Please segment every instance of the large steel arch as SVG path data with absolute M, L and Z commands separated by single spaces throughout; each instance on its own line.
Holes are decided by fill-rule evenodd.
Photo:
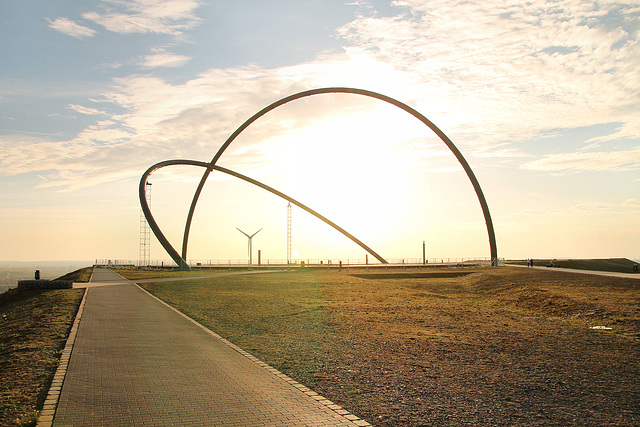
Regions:
M 248 126 L 267 113 L 289 102 L 302 98 L 315 95 L 334 93 L 352 94 L 365 96 L 381 100 L 402 109 L 415 117 L 428 127 L 444 142 L 460 163 L 472 184 L 481 206 L 485 220 L 490 244 L 491 262 L 493 266 L 497 266 L 497 248 L 494 229 L 487 203 L 478 181 L 466 160 L 450 139 L 434 124 L 424 116 L 411 107 L 390 97 L 371 91 L 360 89 L 339 87 L 316 89 L 300 92 L 281 99 L 267 106 L 255 114 L 234 131 L 219 149 L 210 163 L 182 160 L 162 162 L 152 167 L 144 174 L 140 184 L 140 199 L 144 214 L 156 236 L 161 242 L 167 251 L 181 268 L 189 268 L 186 262 L 188 240 L 192 221 L 196 206 L 205 183 L 212 170 L 216 170 L 233 175 L 239 178 L 257 185 L 294 203 L 292 199 L 254 180 L 218 166 L 216 164 L 224 152 L 229 146 Z M 206 169 L 194 195 L 187 217 L 183 236 L 182 255 L 178 254 L 168 242 L 153 219 L 147 204 L 145 195 L 146 187 L 146 180 L 152 171 L 170 164 L 187 164 L 200 166 Z M 387 263 L 378 255 L 345 231 L 331 223 L 331 225 L 358 244 L 381 261 Z M 318 217 L 329 223 L 323 216 L 313 213 Z M 298 202 L 294 204 L 303 207 Z

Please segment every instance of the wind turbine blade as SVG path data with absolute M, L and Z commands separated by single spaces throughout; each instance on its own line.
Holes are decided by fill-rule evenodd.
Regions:
M 252 235 L 250 236 L 251 238 L 257 234 L 263 229 L 261 227 L 261 229 L 257 231 Z
M 238 228 L 237 227 L 235 228 L 247 237 L 249 238 L 253 236 L 249 236 L 249 235 Z

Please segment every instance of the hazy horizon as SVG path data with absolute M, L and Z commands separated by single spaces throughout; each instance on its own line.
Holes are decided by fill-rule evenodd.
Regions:
M 35 279 L 35 269 L 39 270 L 41 279 L 55 279 L 80 268 L 92 266 L 93 262 L 88 263 L 84 261 L 72 261 L 66 260 L 64 261 L 0 261 L 0 293 L 12 288 L 17 287 L 18 280 Z
M 17 287 L 18 280 L 33 279 L 35 274 L 36 269 L 40 270 L 41 279 L 54 279 L 68 273 L 84 267 L 89 267 L 93 265 L 96 260 L 88 261 L 81 261 L 65 260 L 55 261 L 50 260 L 46 261 L 0 261 L 0 293 L 12 288 Z M 612 258 L 626 258 L 639 263 L 640 259 L 635 259 L 627 257 L 609 257 Z M 555 259 L 577 259 L 569 257 L 555 257 Z M 554 259 L 554 257 L 542 258 L 540 259 Z M 168 266 L 171 260 L 165 260 Z

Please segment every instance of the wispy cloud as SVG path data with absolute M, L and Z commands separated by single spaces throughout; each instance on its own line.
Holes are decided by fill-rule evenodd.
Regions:
M 540 171 L 559 173 L 572 173 L 584 171 L 627 171 L 640 169 L 640 147 L 632 150 L 608 152 L 588 152 L 566 153 L 545 156 L 541 158 L 524 164 L 525 169 Z
M 529 139 L 542 130 L 555 127 L 572 127 L 610 121 L 629 122 L 623 129 L 636 129 L 639 122 L 637 96 L 640 85 L 640 77 L 635 63 L 640 54 L 640 46 L 637 39 L 638 8 L 631 4 L 573 0 L 560 3 L 507 1 L 490 1 L 478 2 L 438 0 L 431 1 L 407 0 L 400 3 L 409 7 L 409 12 L 395 17 L 361 17 L 341 28 L 340 33 L 350 44 L 349 49 L 360 51 L 371 57 L 412 73 L 422 84 L 415 94 L 425 97 L 424 104 L 439 103 L 442 107 L 466 119 L 457 128 L 464 126 L 476 134 L 476 142 L 484 145 L 497 138 L 514 141 Z
M 139 67 L 143 69 L 164 68 L 175 68 L 183 66 L 190 61 L 192 57 L 165 51 L 163 48 L 157 48 L 151 50 L 155 53 L 152 53 L 132 58 L 126 61 L 101 64 L 101 68 L 106 69 L 118 69 L 126 65 L 130 66 L 131 65 Z
M 88 27 L 81 25 L 70 19 L 66 18 L 57 18 L 54 20 L 46 19 L 49 23 L 49 27 L 64 34 L 77 38 L 81 39 L 85 38 L 92 37 L 96 34 L 96 31 Z
M 184 65 L 193 58 L 186 56 L 172 53 L 168 52 L 163 52 L 161 53 L 157 53 L 146 55 L 138 61 L 139 65 L 145 68 L 151 68 L 166 67 L 171 68 L 180 67 Z
M 83 105 L 72 104 L 68 104 L 68 108 L 78 113 L 86 115 L 100 115 L 105 114 L 105 112 L 94 108 L 82 106 Z
M 466 2 L 404 0 L 396 17 L 361 16 L 338 31 L 345 41 L 345 52 L 320 54 L 313 61 L 269 70 L 255 66 L 209 70 L 181 84 L 172 84 L 156 76 L 131 75 L 115 79 L 113 88 L 100 96 L 98 101 L 113 104 L 118 111 L 80 132 L 74 139 L 57 143 L 31 139 L 2 141 L 2 146 L 16 144 L 0 158 L 0 169 L 4 174 L 54 170 L 45 185 L 65 187 L 83 186 L 110 179 L 114 173 L 135 175 L 153 162 L 181 156 L 208 161 L 230 132 L 259 109 L 288 94 L 315 87 L 350 86 L 378 91 L 406 102 L 434 121 L 466 155 L 470 150 L 478 157 L 510 158 L 525 169 L 562 174 L 589 171 L 627 171 L 640 169 L 640 148 L 599 152 L 559 153 L 538 158 L 522 156 L 517 144 L 549 130 L 615 122 L 623 123 L 613 134 L 598 140 L 637 136 L 640 128 L 637 100 L 640 84 L 637 62 L 640 52 L 636 27 L 640 10 L 624 4 L 571 0 L 558 4 L 491 0 L 480 4 Z M 124 4 L 113 1 L 103 12 L 87 12 L 82 16 L 119 33 L 153 32 L 177 36 L 200 21 L 193 15 L 197 1 L 138 1 Z M 357 114 L 376 110 L 373 104 L 343 96 L 338 109 L 334 100 L 303 103 L 261 126 L 259 143 L 275 144 L 277 135 L 341 114 Z M 157 51 L 138 59 L 138 65 L 149 68 L 183 65 L 191 58 L 164 51 Z M 224 159 L 249 163 L 270 151 L 256 148 L 234 156 L 231 150 Z M 102 111 L 74 104 L 69 107 L 82 114 L 98 114 Z M 240 145 L 249 141 L 240 141 L 233 146 L 241 153 Z M 417 138 L 415 133 L 407 133 L 403 138 Z M 75 153 L 83 153 L 82 162 Z
M 4 174 L 17 174 L 32 171 L 55 171 L 45 175 L 48 181 L 40 185 L 64 188 L 78 188 L 109 180 L 115 170 L 137 176 L 153 162 L 178 157 L 209 160 L 232 131 L 255 112 L 286 94 L 327 84 L 330 75 L 347 73 L 344 81 L 353 85 L 358 81 L 363 82 L 363 73 L 372 72 L 369 62 L 350 64 L 347 57 L 277 69 L 263 69 L 253 66 L 228 69 L 212 69 L 182 84 L 171 84 L 158 77 L 136 75 L 115 79 L 113 89 L 102 94 L 96 101 L 113 104 L 120 113 L 111 115 L 86 128 L 73 139 L 56 142 L 27 138 L 4 138 L 0 143 L 5 149 L 0 160 L 0 168 Z M 283 119 L 267 122 L 261 128 L 259 142 L 284 134 L 291 129 L 317 122 L 345 111 L 336 112 L 321 102 L 317 105 L 290 111 Z M 350 97 L 340 107 L 357 111 L 361 109 Z M 232 162 L 248 161 L 247 156 L 234 156 L 230 153 L 225 159 Z M 73 110 L 96 113 L 100 111 L 73 104 Z M 238 148 L 248 141 L 239 141 L 233 148 Z M 379 67 L 377 75 L 385 74 L 384 67 Z M 257 149 L 256 155 L 265 157 L 265 152 Z
M 190 29 L 201 21 L 194 13 L 200 4 L 198 0 L 134 0 L 126 3 L 114 0 L 104 2 L 108 5 L 103 11 L 90 11 L 83 14 L 83 18 L 94 22 L 113 32 L 126 34 L 139 33 L 151 33 L 166 34 L 176 37 L 182 37 L 185 30 Z
M 604 143 L 618 139 L 637 139 L 640 135 L 640 121 L 631 121 L 625 123 L 620 127 L 613 133 L 608 135 L 592 138 L 585 142 L 592 143 L 591 147 L 596 147 Z
M 640 209 L 640 199 L 629 199 L 624 202 L 623 202 L 622 206 L 631 209 Z

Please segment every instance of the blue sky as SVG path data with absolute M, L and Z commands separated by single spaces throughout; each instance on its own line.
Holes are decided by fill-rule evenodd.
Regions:
M 387 94 L 417 109 L 441 128 L 464 154 L 484 188 L 496 229 L 500 257 L 640 257 L 640 46 L 640 2 L 589 1 L 287 1 L 107 0 L 4 2 L 0 5 L 0 194 L 0 260 L 138 258 L 139 207 L 136 194 L 139 177 L 154 162 L 175 158 L 209 161 L 227 136 L 252 114 L 277 99 L 307 89 L 329 86 L 357 87 Z M 323 213 L 389 259 L 420 257 L 423 239 L 431 257 L 489 256 L 483 219 L 469 182 L 444 145 L 405 115 L 379 102 L 342 94 L 298 101 L 265 117 L 232 145 L 219 164 L 265 182 Z M 286 258 L 286 203 L 226 177 L 212 176 L 196 214 L 189 250 L 190 259 L 244 259 L 247 240 L 234 229 L 264 229 L 253 244 L 272 260 Z M 177 168 L 153 174 L 153 211 L 177 248 L 189 199 L 202 171 Z M 364 258 L 363 250 L 294 209 L 294 250 L 300 258 Z M 168 259 L 154 241 L 151 258 Z

